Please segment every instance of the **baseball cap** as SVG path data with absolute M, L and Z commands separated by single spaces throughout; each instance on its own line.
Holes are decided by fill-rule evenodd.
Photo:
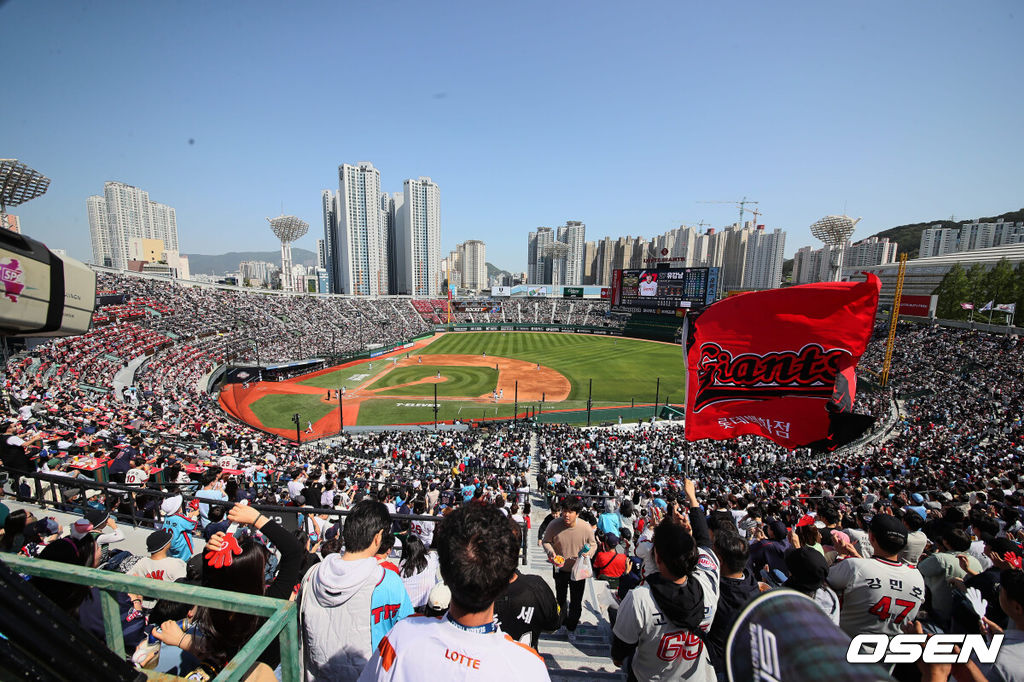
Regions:
M 924 502 L 924 500 L 923 496 L 919 493 L 914 493 L 911 497 L 912 501 L 917 504 L 920 504 Z
M 183 499 L 180 494 L 172 497 L 166 498 L 161 502 L 161 511 L 166 515 L 170 515 L 175 513 L 181 509 Z
M 828 574 L 828 566 L 822 553 L 811 547 L 801 547 L 788 552 L 785 557 L 786 566 L 790 572 L 790 577 L 782 586 L 806 593 L 812 593 L 821 587 Z
M 90 508 L 84 511 L 84 517 L 91 522 L 94 528 L 97 528 L 104 524 L 109 518 L 109 514 L 107 511 Z
M 81 539 L 93 529 L 93 525 L 87 518 L 82 518 L 75 521 L 72 525 L 70 531 L 71 536 L 76 539 Z
M 147 551 L 151 554 L 159 551 L 165 547 L 170 543 L 173 536 L 173 532 L 167 529 L 163 529 L 152 532 L 148 537 L 146 541 Z
M 885 514 L 877 514 L 871 519 L 870 530 L 884 549 L 900 551 L 906 546 L 909 531 L 902 521 L 891 515 Z
M 449 587 L 443 583 L 439 583 L 430 590 L 427 602 L 428 607 L 435 610 L 444 610 L 449 607 L 451 599 L 451 592 Z
M 603 541 L 606 545 L 610 547 L 614 547 L 618 545 L 619 541 L 619 536 L 612 532 L 608 532 L 602 537 Z

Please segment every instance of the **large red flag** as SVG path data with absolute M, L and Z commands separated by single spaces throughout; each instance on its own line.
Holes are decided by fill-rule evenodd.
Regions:
M 870 338 L 881 286 L 877 277 L 870 275 L 861 283 L 827 282 L 745 294 L 718 301 L 692 320 L 686 341 L 687 381 L 686 438 L 725 440 L 749 433 L 764 436 L 788 448 L 810 445 L 833 448 L 857 436 L 872 420 L 851 413 L 856 390 L 855 367 Z

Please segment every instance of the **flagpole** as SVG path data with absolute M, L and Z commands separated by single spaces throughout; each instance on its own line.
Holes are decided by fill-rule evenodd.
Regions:
M 686 427 L 686 420 L 688 412 L 689 380 L 687 351 L 688 331 L 688 315 L 684 313 L 684 318 L 681 337 L 681 344 L 683 360 L 684 374 L 683 410 L 684 420 L 684 443 L 686 462 L 686 478 L 690 477 L 692 459 L 688 445 L 688 440 L 685 435 Z

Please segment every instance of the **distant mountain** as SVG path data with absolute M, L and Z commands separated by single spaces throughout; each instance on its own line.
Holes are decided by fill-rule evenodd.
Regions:
M 487 274 L 488 278 L 495 277 L 501 275 L 509 275 L 511 274 L 507 271 L 499 268 L 491 263 L 486 263 L 487 270 Z
M 1001 218 L 1011 222 L 1024 221 L 1024 208 L 996 216 L 956 221 L 946 220 L 936 220 L 898 226 L 884 230 L 873 235 L 880 238 L 886 237 L 891 241 L 895 241 L 898 245 L 898 253 L 907 253 L 910 259 L 916 258 L 919 252 L 921 233 L 927 228 L 939 226 L 945 228 L 959 228 L 965 224 L 976 221 L 983 222 L 995 222 Z
M 229 273 L 238 272 L 240 261 L 263 261 L 273 263 L 280 266 L 281 256 L 280 251 L 271 251 L 269 252 L 233 252 L 217 255 L 188 254 L 190 272 L 194 274 L 207 274 L 224 275 Z M 316 254 L 311 251 L 296 247 L 292 248 L 293 263 L 309 266 L 316 266 Z

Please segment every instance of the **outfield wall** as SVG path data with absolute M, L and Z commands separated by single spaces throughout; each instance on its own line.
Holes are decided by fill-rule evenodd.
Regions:
M 465 324 L 437 325 L 433 327 L 433 333 L 454 332 L 468 332 L 495 331 L 506 332 L 510 331 L 531 332 L 554 332 L 611 336 L 623 336 L 623 329 L 587 326 L 576 326 L 540 323 L 463 323 Z

